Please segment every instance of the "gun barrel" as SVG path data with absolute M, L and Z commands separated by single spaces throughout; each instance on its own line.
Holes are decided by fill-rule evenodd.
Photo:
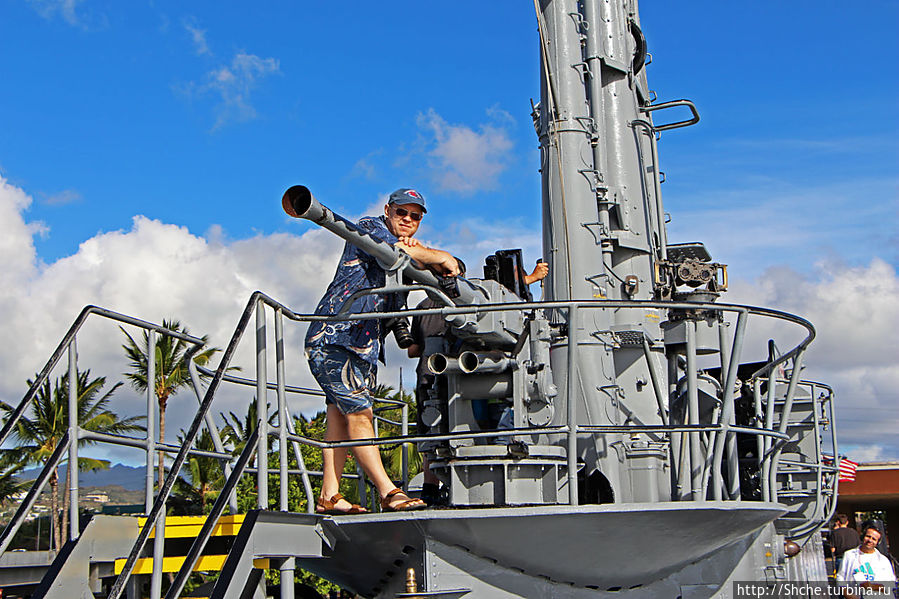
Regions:
M 385 270 L 393 269 L 401 262 L 404 252 L 362 231 L 353 223 L 332 211 L 317 200 L 306 186 L 296 185 L 289 188 L 282 197 L 282 206 L 286 213 L 295 218 L 307 219 L 330 231 L 374 257 Z M 440 282 L 437 276 L 431 272 L 417 268 L 409 263 L 403 270 L 403 274 L 415 282 L 439 288 Z M 457 304 L 466 304 L 479 303 L 474 287 L 463 279 L 459 279 L 459 297 L 455 300 Z
M 435 353 L 428 357 L 427 366 L 431 373 L 435 374 L 454 373 L 462 372 L 461 370 L 458 358 L 447 356 L 441 353 Z
M 507 370 L 512 364 L 511 360 L 501 355 L 476 353 L 472 351 L 466 351 L 459 355 L 458 361 L 460 370 L 464 373 L 498 373 Z

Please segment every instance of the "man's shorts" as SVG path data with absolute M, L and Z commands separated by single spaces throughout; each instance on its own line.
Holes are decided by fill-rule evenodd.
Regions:
M 306 354 L 312 374 L 326 395 L 326 404 L 334 404 L 345 415 L 371 408 L 373 404 L 371 393 L 376 381 L 376 366 L 364 360 L 353 352 L 336 345 L 306 347 Z

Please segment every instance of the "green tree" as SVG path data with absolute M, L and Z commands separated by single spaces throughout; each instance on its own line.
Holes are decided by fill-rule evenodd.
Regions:
M 20 480 L 17 477 L 25 467 L 18 456 L 18 450 L 3 450 L 0 454 L 0 503 L 7 501 L 17 493 L 27 488 L 28 483 Z
M 197 515 L 207 513 L 207 507 L 211 507 L 211 502 L 215 501 L 224 483 L 224 472 L 221 461 L 217 458 L 202 456 L 190 456 L 186 464 L 175 484 L 174 494 L 184 504 L 178 511 L 188 515 Z M 199 450 L 210 451 L 215 451 L 212 435 L 207 429 L 203 429 L 197 437 L 194 447 Z M 179 443 L 183 444 L 185 434 L 184 430 L 179 436 Z
M 248 404 L 246 413 L 243 418 L 230 411 L 227 417 L 224 413 L 220 414 L 225 423 L 221 433 L 223 441 L 231 445 L 232 452 L 235 456 L 240 454 L 246 445 L 246 441 L 249 436 L 257 427 L 257 404 L 255 395 Z M 276 414 L 271 413 L 271 405 L 267 404 L 269 414 L 268 423 L 273 424 L 276 418 Z
M 56 379 L 52 387 L 48 378 L 37 390 L 28 412 L 18 421 L 13 437 L 17 447 L 15 451 L 20 461 L 27 464 L 39 464 L 47 461 L 68 429 L 68 408 L 69 378 L 67 374 Z M 78 423 L 82 429 L 101 433 L 120 434 L 145 430 L 139 423 L 144 417 L 131 417 L 123 419 L 109 409 L 110 398 L 123 383 L 117 383 L 105 393 L 106 377 L 91 378 L 89 370 L 76 372 L 76 399 Z M 49 481 L 51 489 L 51 529 L 56 548 L 62 547 L 68 514 L 64 504 L 62 528 L 59 521 L 59 490 L 58 469 L 51 474 Z M 90 470 L 105 469 L 110 466 L 107 460 L 79 457 L 78 470 Z M 6 412 L 8 418 L 14 407 L 0 401 L 0 410 Z M 93 441 L 81 439 L 78 447 L 92 445 Z M 67 488 L 69 474 L 67 470 L 65 488 Z M 34 381 L 27 380 L 30 388 Z M 68 493 L 64 502 L 68 504 Z
M 395 481 L 401 481 L 402 475 L 402 448 L 404 444 L 408 449 L 408 475 L 410 479 L 422 470 L 422 458 L 415 445 L 411 443 L 400 443 L 390 446 L 381 446 L 382 460 L 389 476 Z M 417 408 L 414 395 L 394 390 L 390 385 L 378 385 L 373 392 L 372 397 L 404 402 L 408 407 L 408 418 L 410 434 L 414 434 L 417 415 Z M 402 406 L 391 404 L 376 404 L 377 415 L 395 422 L 401 422 L 402 416 Z M 378 437 L 395 437 L 403 434 L 401 425 L 380 421 L 378 425 Z
M 156 340 L 155 353 L 155 379 L 153 383 L 153 391 L 159 405 L 159 442 L 163 443 L 165 438 L 166 410 L 168 399 L 184 387 L 191 385 L 191 379 L 188 368 L 187 355 L 193 344 L 169 335 L 159 335 Z M 125 329 L 120 327 L 127 338 L 127 343 L 122 346 L 129 360 L 130 371 L 124 374 L 132 387 L 139 392 L 145 392 L 148 387 L 148 359 L 149 333 L 144 331 L 139 343 Z M 192 361 L 199 366 L 206 366 L 215 354 L 222 350 L 210 346 L 194 354 Z M 175 320 L 163 320 L 161 327 L 188 335 L 188 329 Z M 164 451 L 159 451 L 158 479 L 161 483 L 165 476 Z M 209 337 L 204 335 L 201 339 L 206 342 Z

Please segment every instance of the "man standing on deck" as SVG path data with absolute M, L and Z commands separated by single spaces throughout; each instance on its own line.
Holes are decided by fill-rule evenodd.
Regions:
M 374 437 L 372 390 L 375 384 L 378 360 L 383 361 L 383 341 L 385 333 L 382 320 L 355 320 L 311 323 L 306 336 L 306 353 L 312 373 L 326 395 L 327 414 L 326 441 L 358 440 Z M 381 217 L 364 217 L 356 224 L 360 230 L 409 254 L 416 263 L 444 276 L 457 276 L 459 272 L 456 259 L 447 252 L 425 247 L 413 238 L 426 211 L 424 196 L 412 189 L 402 188 L 392 193 Z M 386 279 L 385 272 L 374 257 L 347 242 L 332 281 L 315 311 L 317 315 L 337 314 L 355 292 L 368 288 L 383 287 Z M 377 446 L 357 446 L 352 449 L 357 461 L 378 491 L 383 508 L 392 512 L 426 508 L 424 501 L 410 498 L 394 485 L 384 469 Z M 332 514 L 365 512 L 364 508 L 350 503 L 339 494 L 339 485 L 347 454 L 346 448 L 323 449 L 323 484 L 315 511 Z M 349 311 L 355 313 L 396 311 L 406 302 L 402 294 L 388 294 L 366 295 L 354 301 Z

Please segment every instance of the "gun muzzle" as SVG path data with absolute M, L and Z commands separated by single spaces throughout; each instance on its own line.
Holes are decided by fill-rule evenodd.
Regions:
M 427 364 L 429 370 L 434 374 L 442 374 L 450 372 L 460 372 L 461 370 L 458 359 L 441 353 L 435 353 L 428 357 Z
M 297 185 L 289 188 L 282 196 L 282 206 L 285 212 L 292 217 L 307 219 L 334 233 L 346 241 L 373 256 L 385 270 L 392 270 L 402 263 L 404 252 L 358 229 L 355 224 L 336 214 L 317 200 L 306 186 Z M 408 263 L 403 270 L 403 274 L 413 281 L 440 289 L 440 279 L 430 271 L 420 269 Z M 474 286 L 466 280 L 459 278 L 458 297 L 454 299 L 457 304 L 475 304 L 487 299 L 478 294 Z
M 467 374 L 474 373 L 497 373 L 502 372 L 508 369 L 513 361 L 504 356 L 496 354 L 482 354 L 471 351 L 464 351 L 458 358 L 459 367 L 462 372 Z
M 292 217 L 297 218 L 307 218 L 306 213 L 313 204 L 317 204 L 320 206 L 306 186 L 296 185 L 288 189 L 282 196 L 282 206 L 285 212 Z

